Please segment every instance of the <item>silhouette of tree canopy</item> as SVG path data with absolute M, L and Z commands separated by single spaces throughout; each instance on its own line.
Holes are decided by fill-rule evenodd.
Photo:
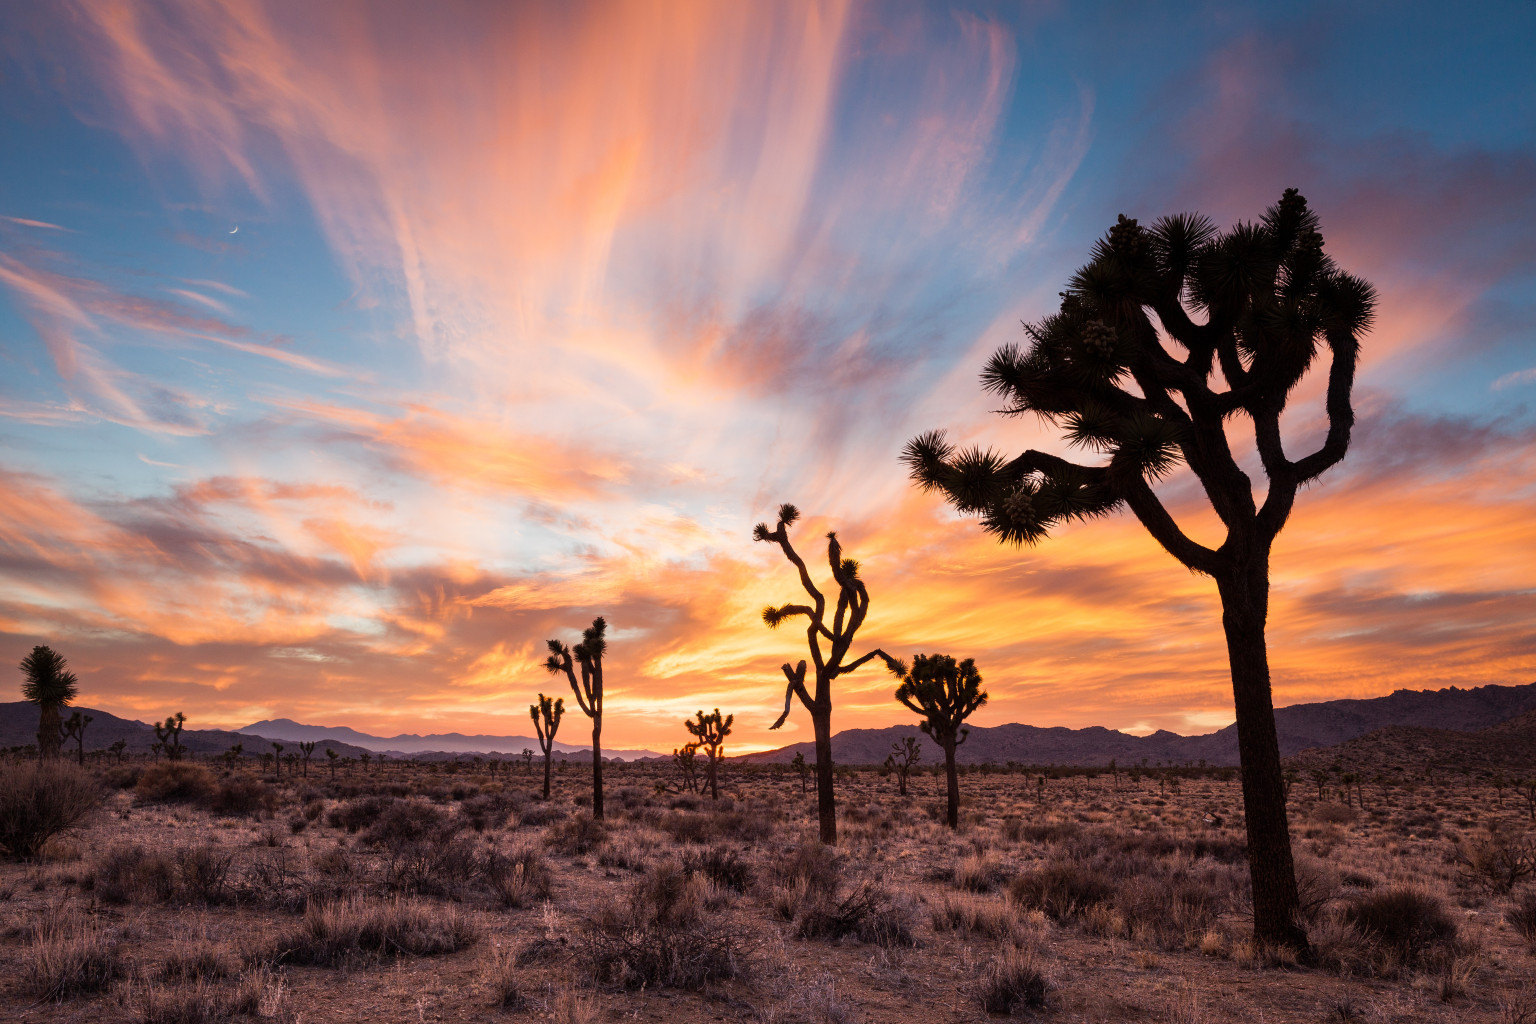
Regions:
M 23 674 L 21 690 L 24 699 L 39 706 L 38 748 L 41 759 L 58 758 L 62 738 L 59 731 L 61 722 L 60 709 L 74 701 L 78 694 L 78 678 L 68 667 L 66 659 L 48 646 L 38 645 L 21 660 L 19 668 Z
M 989 695 L 980 689 L 982 680 L 971 658 L 957 663 L 953 656 L 917 654 L 910 670 L 898 664 L 891 670 L 903 679 L 895 694 L 897 700 L 921 717 L 920 728 L 944 750 L 946 764 L 948 801 L 947 822 L 950 828 L 958 828 L 959 798 L 956 747 L 967 738 L 969 730 L 963 723 L 976 710 L 987 702 Z
M 592 626 L 583 631 L 583 640 L 572 648 L 555 639 L 546 641 L 550 654 L 546 662 L 547 671 L 565 675 L 582 711 L 592 720 L 593 791 L 592 814 L 594 819 L 604 819 L 601 743 L 604 686 L 602 660 L 606 650 L 606 621 L 601 615 L 593 620 Z M 576 663 L 582 668 L 579 685 L 574 669 Z
M 770 729 L 780 729 L 788 716 L 796 696 L 812 716 L 817 761 L 819 837 L 824 844 L 836 844 L 836 821 L 830 727 L 832 682 L 878 656 L 890 667 L 898 664 L 877 648 L 845 664 L 852 643 L 868 612 L 869 594 L 858 574 L 859 562 L 844 557 L 835 532 L 828 533 L 828 563 L 838 590 L 835 612 L 828 623 L 826 597 L 813 583 L 806 566 L 789 540 L 788 529 L 801 515 L 795 505 L 781 504 L 774 530 L 759 522 L 754 529 L 754 541 L 776 544 L 798 572 L 801 585 L 813 603 L 809 605 L 792 603 L 766 607 L 761 616 L 771 629 L 801 615 L 807 619 L 807 642 L 815 670 L 814 695 L 806 688 L 807 664 L 803 659 L 794 667 L 787 663 L 781 667 L 787 681 L 784 711 Z
M 549 800 L 551 791 L 551 760 L 555 736 L 564 713 L 563 698 L 552 699 L 540 693 L 536 704 L 530 706 L 530 717 L 535 725 L 537 738 L 544 756 L 545 767 L 544 772 L 543 799 Z M 524 750 L 525 755 L 531 758 L 532 751 Z
M 712 799 L 718 800 L 718 764 L 722 754 L 724 742 L 732 730 L 734 715 L 723 716 L 717 707 L 710 715 L 699 709 L 696 719 L 684 721 L 685 726 L 698 742 L 688 745 L 695 748 L 704 747 L 708 757 L 706 773 Z
M 1354 421 L 1351 396 L 1361 337 L 1372 324 L 1375 298 L 1371 285 L 1340 270 L 1326 253 L 1317 217 L 1297 190 L 1289 188 L 1256 224 L 1242 223 L 1220 233 L 1207 218 L 1193 213 L 1164 217 L 1148 228 L 1122 215 L 1063 293 L 1058 311 L 1026 327 L 1028 346 L 1006 345 L 991 357 L 980 376 L 983 388 L 1005 399 L 1004 415 L 1035 414 L 1062 428 L 1068 445 L 1100 454 L 1101 460 L 1086 464 L 1032 449 L 1014 458 L 977 447 L 958 449 L 938 430 L 908 443 L 902 457 L 922 488 L 940 491 L 957 510 L 979 516 L 984 528 L 1004 541 L 1034 543 L 1064 522 L 1096 518 L 1126 506 L 1161 546 L 1189 569 L 1213 577 L 1221 597 L 1237 717 L 1257 940 L 1306 949 L 1305 933 L 1294 921 L 1299 903 L 1290 846 L 1264 636 L 1271 545 L 1292 511 L 1297 492 L 1345 457 Z M 1326 433 L 1318 447 L 1297 459 L 1288 455 L 1279 424 L 1287 401 L 1320 354 L 1327 353 Z M 1214 549 L 1193 539 L 1180 527 L 1151 487 L 1183 462 L 1192 470 L 1226 532 Z M 1238 416 L 1248 418 L 1267 485 L 1261 504 L 1228 439 L 1225 425 Z

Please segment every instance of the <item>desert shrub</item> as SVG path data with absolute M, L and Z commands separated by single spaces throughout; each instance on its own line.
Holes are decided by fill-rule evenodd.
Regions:
M 110 767 L 99 776 L 104 787 L 115 790 L 126 790 L 135 788 L 143 771 L 142 765 L 128 764 Z
M 1479 836 L 1466 839 L 1457 844 L 1455 859 L 1470 880 L 1493 892 L 1508 894 L 1521 879 L 1531 875 L 1536 868 L 1536 846 L 1528 837 L 1512 835 L 1505 831 L 1491 828 Z
M 545 840 L 549 846 L 566 855 L 582 855 L 588 853 L 607 840 L 607 828 L 603 822 L 595 819 L 587 812 L 578 812 L 549 830 Z
M 177 866 L 169 856 L 160 852 L 151 852 L 136 844 L 110 848 L 81 879 L 82 888 L 94 892 L 103 903 L 124 904 L 136 901 L 167 902 L 175 895 Z
M 180 889 L 185 899 L 192 902 L 211 904 L 223 902 L 231 896 L 228 882 L 233 855 L 213 846 L 204 844 L 179 850 L 176 856 Z
M 157 974 L 161 981 L 220 980 L 232 974 L 232 964 L 224 952 L 217 946 L 208 942 L 196 942 L 173 950 L 162 963 Z
M 142 773 L 135 788 L 136 794 L 141 801 L 159 803 L 205 803 L 211 799 L 215 789 L 214 780 L 208 771 L 199 765 L 182 762 L 162 762 L 146 767 Z
M 1177 949 L 1195 945 L 1216 921 L 1223 902 L 1223 893 L 1193 877 L 1174 874 L 1160 876 L 1148 875 L 1132 878 L 1120 887 L 1113 900 L 1114 907 L 1122 917 L 1131 936 L 1154 943 L 1166 949 Z
M 124 972 L 118 944 L 111 934 L 85 921 L 66 918 L 49 920 L 35 931 L 30 947 L 23 956 L 20 974 L 21 986 L 26 993 L 40 1001 L 56 1001 L 104 991 Z
M 1007 878 L 1007 870 L 997 858 L 983 854 L 973 854 L 963 858 L 955 864 L 952 874 L 953 884 L 960 889 L 977 893 L 990 892 Z
M 941 902 L 930 906 L 930 924 L 935 932 L 954 931 L 963 936 L 974 935 L 994 940 L 1008 937 L 1012 934 L 1014 918 L 1006 907 L 994 902 L 969 899 L 956 900 L 946 895 Z
M 213 813 L 223 816 L 257 816 L 263 809 L 269 813 L 276 807 L 276 798 L 268 786 L 253 776 L 238 774 L 229 776 L 219 782 L 209 801 L 209 808 Z
M 1009 897 L 1023 908 L 1040 910 L 1058 922 L 1063 922 L 1097 904 L 1107 902 L 1115 893 L 1116 887 L 1112 879 L 1098 868 L 1077 860 L 1055 859 L 1039 868 L 1024 872 L 1015 877 L 1009 888 Z
M 551 802 L 538 801 L 525 804 L 518 810 L 518 826 L 523 827 L 542 827 L 565 819 L 568 815 L 565 810 Z
M 685 853 L 682 862 L 683 869 L 690 875 L 701 874 L 721 886 L 739 892 L 746 892 L 753 882 L 753 866 L 736 850 L 724 847 L 713 847 L 707 850 Z
M 493 1005 L 504 1011 L 520 1011 L 528 1008 L 529 1000 L 524 990 L 527 980 L 510 951 L 499 948 L 493 952 L 492 962 L 486 972 L 485 981 L 493 996 Z
M 520 803 L 511 793 L 499 792 L 497 793 L 481 793 L 463 801 L 460 808 L 460 814 L 471 828 L 478 832 L 499 829 L 505 826 L 511 815 L 518 807 Z
M 821 891 L 828 893 L 835 891 L 840 881 L 841 863 L 834 848 L 823 844 L 816 840 L 808 840 L 796 846 L 787 855 L 772 861 L 769 871 L 771 880 L 781 886 L 792 889 L 799 888 L 812 892 Z
M 620 868 L 636 871 L 644 871 L 652 862 L 659 844 L 655 839 L 647 835 L 638 835 L 631 833 L 620 833 L 604 844 L 597 853 L 597 861 L 601 866 Z
M 14 859 L 31 859 L 36 857 L 49 840 L 78 830 L 99 799 L 99 789 L 90 778 L 75 767 L 61 762 L 7 764 L 0 772 L 0 846 Z
M 1027 823 L 1021 822 L 1018 828 L 1018 837 L 1032 843 L 1055 844 L 1064 843 L 1078 836 L 1083 830 L 1077 822 L 1035 822 Z
M 300 925 L 279 940 L 274 954 L 277 962 L 319 966 L 335 966 L 349 961 L 405 954 L 422 956 L 456 952 L 473 944 L 479 937 L 479 928 L 461 911 L 454 906 L 437 907 L 401 900 L 380 903 L 354 899 L 329 903 L 311 902 Z
M 668 802 L 668 809 L 690 811 L 697 811 L 702 805 L 701 799 L 697 796 L 686 794 L 682 794 L 675 797 Z
M 867 879 L 858 883 L 844 896 L 838 897 L 836 892 L 817 891 L 804 901 L 795 931 L 800 938 L 824 938 L 836 940 L 849 937 L 884 947 L 917 945 L 911 929 L 911 914 L 909 909 L 896 901 L 889 891 L 876 881 Z
M 1343 904 L 1341 917 L 1378 953 L 1377 967 L 1388 973 L 1395 967 L 1422 967 L 1440 964 L 1454 955 L 1458 945 L 1457 927 L 1441 901 L 1431 894 L 1412 888 L 1399 886 L 1362 894 Z
M 139 983 L 128 992 L 124 1001 L 133 1011 L 139 1024 L 218 1024 L 248 1015 L 256 1015 L 260 1005 L 261 989 L 246 985 L 232 987 L 214 984 L 202 978 L 188 983 Z
M 989 1014 L 1010 1015 L 1021 1009 L 1036 1010 L 1043 1009 L 1053 986 L 1040 967 L 1034 955 L 1011 949 L 994 956 L 984 972 L 977 995 L 983 1010 Z
M 660 816 L 656 826 L 679 842 L 702 844 L 707 843 L 719 837 L 719 830 L 714 816 L 706 813 L 679 813 Z
M 477 874 L 477 857 L 473 844 L 460 834 L 462 823 L 434 805 L 413 800 L 393 803 L 360 837 L 360 842 L 381 849 L 385 855 L 385 874 L 387 883 L 397 890 L 417 894 L 455 896 L 461 885 Z
M 348 800 L 333 807 L 326 816 L 327 823 L 333 827 L 346 829 L 349 833 L 355 833 L 374 824 L 386 809 L 394 805 L 396 799 L 387 796 L 367 795 Z
M 580 952 L 586 967 L 598 981 L 630 988 L 662 986 L 696 989 L 712 982 L 735 977 L 739 970 L 736 940 L 733 931 L 717 917 L 704 915 L 700 895 L 681 867 L 674 863 L 659 864 L 631 888 L 626 899 L 606 905 L 587 922 Z
M 1536 948 L 1536 890 L 1527 889 L 1515 896 L 1511 905 L 1505 912 L 1504 917 L 1507 923 L 1529 944 Z
M 1314 806 L 1310 815 L 1312 820 L 1320 824 L 1335 824 L 1342 825 L 1354 823 L 1358 816 L 1356 810 L 1351 806 L 1346 804 L 1330 802 L 1324 802 Z
M 477 866 L 477 875 L 505 907 L 512 908 L 522 907 L 536 900 L 547 899 L 552 891 L 553 877 L 540 852 L 532 847 L 524 847 L 508 856 L 494 849 L 483 855 Z
M 386 849 L 443 835 L 457 830 L 458 825 L 447 811 L 422 800 L 392 801 L 379 812 L 375 819 L 363 832 L 359 840 L 365 844 Z
M 646 795 L 639 787 L 626 786 L 618 789 L 614 795 L 626 810 L 631 810 L 643 806 L 646 802 Z

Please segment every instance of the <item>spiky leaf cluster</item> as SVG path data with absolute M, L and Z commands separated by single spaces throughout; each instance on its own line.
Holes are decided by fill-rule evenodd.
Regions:
M 1091 261 L 1073 276 L 1056 312 L 1025 327 L 1028 345 L 1006 344 L 991 357 L 980 375 L 983 388 L 1003 398 L 1005 415 L 1036 414 L 1059 428 L 1068 444 L 1100 456 L 1088 466 L 1032 451 L 1014 460 L 982 448 L 956 449 L 939 430 L 912 439 L 902 456 L 923 488 L 940 490 L 957 510 L 978 516 L 987 530 L 1009 542 L 1034 543 L 1059 523 L 1107 514 L 1128 501 L 1144 522 L 1152 515 L 1149 484 L 1186 462 L 1206 485 L 1231 493 L 1211 496 L 1218 513 L 1227 523 L 1244 511 L 1238 492 L 1247 482 L 1221 434 L 1225 418 L 1239 413 L 1253 418 L 1266 472 L 1282 486 L 1269 526 L 1278 531 L 1296 488 L 1341 459 L 1352 420 L 1348 402 L 1360 336 L 1371 324 L 1375 296 L 1370 285 L 1339 270 L 1325 252 L 1317 216 L 1293 188 L 1255 224 L 1240 223 L 1222 234 L 1200 214 L 1164 216 L 1147 228 L 1123 216 L 1094 247 Z M 1280 447 L 1278 418 L 1288 396 L 1325 348 L 1331 351 L 1328 440 L 1316 454 L 1292 463 Z
M 76 674 L 69 670 L 65 658 L 47 646 L 35 646 L 31 652 L 22 659 L 19 666 L 24 678 L 21 689 L 24 699 L 40 706 L 60 707 L 69 705 L 76 697 L 78 692 L 78 680 Z
M 951 739 L 961 744 L 969 733 L 963 722 L 988 701 L 988 694 L 980 689 L 982 680 L 972 658 L 957 662 L 953 656 L 917 654 L 914 658 L 911 669 L 902 673 L 903 679 L 895 694 L 897 700 L 922 718 L 919 727 L 940 745 Z

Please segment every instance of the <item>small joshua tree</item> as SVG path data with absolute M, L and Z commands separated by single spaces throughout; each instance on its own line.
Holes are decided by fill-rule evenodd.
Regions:
M 802 784 L 802 796 L 806 795 L 808 788 L 809 767 L 802 752 L 797 751 L 796 755 L 791 762 L 791 767 L 799 774 Z
M 331 780 L 334 780 L 336 771 L 337 763 L 340 756 L 337 750 L 333 747 L 326 747 L 326 755 L 329 763 Z
M 921 761 L 922 757 L 921 741 L 915 736 L 907 736 L 902 741 L 893 743 L 891 752 L 884 763 L 887 769 L 896 775 L 898 781 L 899 795 L 906 796 L 908 792 L 908 779 L 914 765 Z
M 968 717 L 987 702 L 989 696 L 979 688 L 982 681 L 971 658 L 958 663 L 949 655 L 915 656 L 911 671 L 895 672 L 904 678 L 895 695 L 897 700 L 924 719 L 919 726 L 944 750 L 947 781 L 947 823 L 951 829 L 958 828 L 959 785 L 955 756 L 957 746 L 967 738 L 969 729 L 963 725 Z
M 538 703 L 530 706 L 530 716 L 535 726 L 539 744 L 544 756 L 544 770 L 543 797 L 546 801 L 550 799 L 551 791 L 551 764 L 555 736 L 564 713 L 563 698 L 552 699 L 540 693 L 538 697 Z M 525 750 L 525 755 L 531 756 L 531 751 Z
M 525 770 L 531 774 L 531 762 L 534 755 L 534 751 L 528 748 L 524 748 L 521 754 L 525 764 Z
M 298 744 L 299 748 L 303 755 L 303 767 L 302 769 L 303 777 L 307 778 L 307 769 L 316 747 L 316 741 L 300 741 Z
M 680 778 L 680 790 L 687 792 L 696 792 L 698 787 L 696 774 L 697 766 L 697 744 L 689 743 L 680 748 L 674 748 L 673 757 L 674 767 L 678 770 Z
M 169 760 L 175 762 L 179 762 L 187 750 L 181 743 L 179 738 L 184 727 L 186 716 L 182 711 L 175 714 L 168 717 L 164 723 L 155 725 L 155 732 Z
M 83 767 L 84 763 L 83 740 L 86 727 L 93 721 L 93 716 L 84 715 L 77 710 L 71 713 L 71 717 L 60 725 L 60 734 L 61 740 L 75 739 L 77 746 L 77 763 Z
M 606 651 L 606 622 L 600 615 L 588 629 L 584 630 L 582 641 L 573 648 L 554 638 L 546 642 L 550 653 L 546 663 L 547 671 L 565 675 L 581 709 L 592 721 L 593 790 L 592 815 L 596 821 L 604 818 L 602 772 L 601 735 L 603 708 L 603 657 Z M 575 672 L 575 664 L 580 664 L 581 676 L 579 684 Z
M 67 669 L 67 660 L 47 646 L 36 646 L 19 664 L 24 677 L 21 689 L 24 699 L 36 705 L 39 710 L 39 724 L 37 738 L 39 758 L 45 760 L 58 758 L 62 738 L 60 732 L 61 719 L 60 709 L 68 705 L 76 698 L 78 691 L 78 680 L 75 674 Z
M 796 617 L 805 616 L 807 640 L 815 672 L 814 695 L 807 686 L 807 663 L 803 659 L 794 668 L 786 662 L 781 668 L 787 680 L 784 711 L 770 729 L 778 729 L 784 724 L 797 697 L 810 714 L 814 729 L 818 791 L 819 837 L 827 845 L 836 845 L 837 837 L 831 741 L 832 682 L 878 656 L 891 668 L 899 664 L 877 648 L 844 664 L 853 642 L 868 613 L 869 595 L 859 575 L 859 562 L 844 557 L 835 532 L 828 534 L 828 562 L 837 590 L 835 612 L 829 618 L 826 597 L 813 583 L 805 564 L 788 539 L 788 528 L 800 518 L 799 510 L 789 503 L 779 507 L 776 525 L 771 531 L 764 522 L 754 528 L 754 541 L 776 544 L 798 572 L 800 582 L 813 604 L 788 604 L 763 610 L 763 621 L 772 629 Z
M 229 748 L 222 756 L 227 768 L 232 769 L 236 768 L 240 759 L 243 749 L 243 744 L 237 743 Z
M 128 741 L 120 739 L 111 744 L 108 748 L 115 756 L 117 764 L 121 765 Z
M 368 771 L 369 767 L 374 758 L 370 751 L 364 750 L 359 756 L 359 760 L 363 766 L 365 774 Z
M 280 777 L 281 775 L 281 758 L 284 747 L 280 742 L 272 741 L 271 743 L 274 753 L 275 774 Z
M 713 801 L 718 799 L 718 766 L 722 755 L 724 740 L 732 730 L 734 715 L 722 716 L 718 707 L 709 715 L 699 709 L 696 719 L 684 721 L 685 726 L 698 742 L 689 746 L 704 747 L 708 756 L 706 775 Z

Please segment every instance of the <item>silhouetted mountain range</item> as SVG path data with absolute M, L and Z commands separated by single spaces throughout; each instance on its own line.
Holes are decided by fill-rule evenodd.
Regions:
M 1488 728 L 1470 732 L 1419 726 L 1387 726 L 1332 747 L 1305 750 L 1289 760 L 1291 766 L 1304 770 L 1318 767 L 1362 774 L 1368 782 L 1379 774 L 1410 776 L 1452 774 L 1502 775 L 1511 782 L 1536 775 L 1536 712 L 1529 712 Z
M 516 758 L 525 749 L 540 750 L 537 738 L 523 736 L 466 735 L 459 733 L 419 735 L 413 734 L 380 737 L 344 727 L 327 727 L 303 724 L 287 719 L 261 721 L 242 728 L 241 733 L 262 735 L 285 741 L 327 740 L 345 743 L 392 755 L 419 757 L 432 755 L 479 754 Z M 669 756 L 648 750 L 604 749 L 604 757 L 628 760 Z M 554 750 L 565 753 L 590 752 L 590 744 L 571 744 L 556 740 Z
M 1275 710 L 1282 757 L 1310 748 L 1331 747 L 1388 726 L 1429 728 L 1463 733 L 1487 728 L 1536 710 L 1536 684 L 1422 691 L 1400 690 L 1381 698 L 1340 700 L 1291 706 Z M 1074 729 L 1009 725 L 973 728 L 956 754 L 959 762 L 1079 765 L 1105 765 L 1113 758 L 1123 766 L 1140 763 L 1238 765 L 1235 725 L 1207 735 L 1183 736 L 1164 730 L 1142 737 L 1098 727 Z M 917 736 L 924 746 L 926 764 L 942 759 L 942 750 L 921 733 L 915 722 L 910 725 L 841 731 L 832 737 L 834 761 L 849 764 L 882 763 L 894 743 L 907 736 Z M 788 763 L 798 751 L 813 760 L 814 743 L 806 742 L 740 757 L 743 762 Z
M 81 707 L 66 709 L 65 717 L 75 709 L 93 718 L 85 733 L 85 750 L 90 751 L 107 748 L 120 739 L 127 741 L 126 751 L 133 753 L 149 752 L 157 739 L 152 725 L 138 721 L 123 719 L 102 710 Z M 288 738 L 212 729 L 196 729 L 188 727 L 181 733 L 180 742 L 193 754 L 222 753 L 237 743 L 242 745 L 246 756 L 258 756 L 271 750 L 270 741 L 288 742 Z M 35 744 L 38 726 L 38 709 L 33 703 L 23 702 L 0 703 L 0 748 Z M 334 740 L 327 740 L 318 744 L 314 756 L 323 758 L 322 749 L 334 747 L 340 756 L 358 757 L 364 751 L 363 747 Z

